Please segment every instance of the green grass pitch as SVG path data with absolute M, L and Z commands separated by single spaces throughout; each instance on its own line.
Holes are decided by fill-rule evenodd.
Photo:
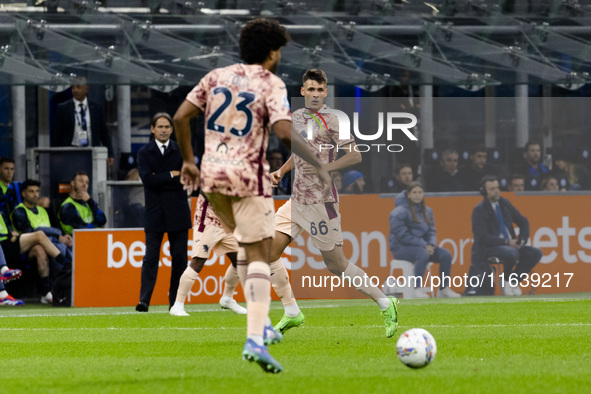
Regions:
M 418 300 L 401 300 L 399 311 L 401 325 L 393 338 L 386 339 L 377 307 L 370 300 L 327 300 L 298 302 L 306 316 L 306 325 L 287 332 L 282 343 L 270 347 L 270 352 L 284 366 L 284 372 L 278 375 L 265 374 L 257 364 L 241 361 L 241 352 L 245 339 L 246 317 L 220 310 L 217 305 L 187 305 L 191 317 L 171 317 L 164 306 L 151 307 L 148 314 L 135 313 L 132 308 L 54 308 L 37 305 L 0 309 L 0 330 L 2 337 L 3 382 L 0 387 L 4 393 L 113 392 L 123 393 L 232 392 L 376 393 L 381 392 L 422 393 L 537 393 L 589 393 L 591 389 L 591 294 L 575 294 L 551 297 L 507 297 Z M 424 369 L 413 370 L 400 363 L 395 354 L 396 339 L 404 330 L 420 326 L 431 332 L 436 339 L 438 352 L 434 362 Z M 283 314 L 281 304 L 273 302 L 270 316 L 275 323 Z

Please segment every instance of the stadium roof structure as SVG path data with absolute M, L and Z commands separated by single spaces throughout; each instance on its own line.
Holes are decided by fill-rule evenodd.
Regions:
M 535 2 L 515 0 L 439 0 L 437 5 L 422 1 L 376 0 L 364 2 L 353 0 L 314 2 L 306 0 L 296 2 L 281 1 L 205 0 L 196 1 L 152 0 L 85 1 L 81 0 L 6 1 L 0 7 L 0 85 L 41 85 L 53 90 L 60 90 L 71 84 L 74 76 L 85 76 L 90 84 L 143 85 L 167 92 L 181 85 L 192 85 L 213 68 L 238 62 L 238 36 L 241 25 L 253 17 L 273 17 L 285 24 L 293 39 L 284 50 L 278 74 L 289 84 L 298 84 L 303 70 L 312 66 L 324 69 L 333 83 L 366 86 L 396 85 L 401 71 L 410 70 L 413 84 L 457 85 L 472 91 L 486 85 L 507 84 L 555 84 L 572 89 L 590 82 L 591 46 L 591 1 L 564 0 Z

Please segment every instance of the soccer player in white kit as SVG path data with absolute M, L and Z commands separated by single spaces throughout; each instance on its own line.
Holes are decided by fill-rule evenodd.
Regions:
M 330 176 L 323 166 L 307 149 L 301 136 L 291 136 L 291 114 L 285 84 L 274 74 L 281 58 L 281 48 L 290 40 L 286 30 L 277 21 L 269 19 L 256 19 L 248 22 L 241 31 L 239 40 L 240 56 L 246 63 L 215 69 L 206 75 L 189 94 L 174 116 L 176 134 L 183 160 L 181 180 L 187 189 L 192 190 L 199 182 L 203 192 L 213 207 L 223 226 L 232 232 L 245 254 L 247 265 L 241 265 L 241 256 L 238 257 L 238 270 L 247 303 L 247 339 L 242 352 L 243 359 L 257 362 L 265 372 L 280 373 L 283 367 L 269 354 L 264 343 L 264 334 L 281 336 L 270 325 L 266 327 L 270 302 L 270 249 L 274 233 L 274 210 L 268 164 L 265 157 L 270 125 L 280 139 L 318 169 L 321 181 L 326 186 L 330 181 Z M 200 171 L 195 164 L 191 143 L 189 120 L 201 113 L 205 113 L 205 148 Z
M 231 310 L 238 314 L 246 314 L 246 309 L 236 303 L 232 296 L 239 281 L 237 269 L 237 254 L 239 246 L 234 236 L 223 228 L 213 209 L 204 196 L 200 194 L 197 201 L 193 223 L 193 234 L 192 257 L 190 264 L 181 276 L 175 302 L 169 312 L 172 316 L 189 316 L 184 307 L 185 301 L 194 283 L 212 252 L 221 258 L 224 254 L 230 259 L 231 263 L 225 273 L 223 294 L 219 302 L 222 308 Z
M 330 195 L 326 198 L 318 186 L 315 169 L 295 154 L 278 170 L 270 175 L 274 184 L 278 183 L 284 174 L 291 170 L 292 166 L 296 168 L 291 197 L 275 214 L 276 232 L 271 251 L 271 267 L 273 286 L 284 304 L 285 314 L 274 329 L 283 333 L 289 329 L 304 324 L 304 315 L 300 310 L 294 297 L 287 272 L 281 260 L 281 255 L 292 239 L 296 238 L 304 231 L 308 232 L 315 247 L 320 250 L 327 267 L 331 273 L 351 278 L 366 276 L 362 269 L 348 262 L 342 250 L 343 242 L 337 190 L 333 184 Z M 325 168 L 330 171 L 336 171 L 361 162 L 361 154 L 355 150 L 355 143 L 353 138 L 343 140 L 339 139 L 338 121 L 333 114 L 322 114 L 322 110 L 329 109 L 324 103 L 324 99 L 327 95 L 327 78 L 325 73 L 318 69 L 311 69 L 304 72 L 301 93 L 305 98 L 305 108 L 295 111 L 292 116 L 292 124 L 297 132 L 306 134 L 306 141 L 310 150 L 316 154 L 320 161 L 327 164 Z M 362 285 L 355 289 L 376 301 L 383 317 L 387 338 L 392 337 L 398 325 L 396 298 L 389 298 L 377 287 Z M 348 153 L 336 160 L 337 149 L 320 149 L 320 146 L 337 146 Z M 312 124 L 312 139 L 307 135 L 308 123 Z

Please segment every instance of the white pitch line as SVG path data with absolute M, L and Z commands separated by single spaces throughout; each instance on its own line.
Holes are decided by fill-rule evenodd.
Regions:
M 84 328 L 51 328 L 43 327 L 41 328 L 0 328 L 0 331 L 102 331 L 106 330 L 113 331 L 140 331 L 163 330 L 193 331 L 194 330 L 244 330 L 244 327 L 108 327 L 100 328 L 96 327 Z M 455 325 L 428 325 L 422 327 L 424 328 L 505 328 L 528 327 L 568 327 L 591 326 L 591 323 L 533 323 L 531 324 L 511 324 Z M 307 325 L 299 329 L 327 329 L 339 327 L 340 326 L 311 326 Z M 384 328 L 380 325 L 359 325 L 354 328 L 366 329 L 364 328 Z M 401 328 L 410 328 L 413 326 L 398 326 Z

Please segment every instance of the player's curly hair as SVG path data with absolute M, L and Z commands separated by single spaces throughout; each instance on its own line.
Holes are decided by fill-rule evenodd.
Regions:
M 277 50 L 286 44 L 291 39 L 284 26 L 280 25 L 278 21 L 271 19 L 255 19 L 248 22 L 241 30 L 239 41 L 240 58 L 248 64 L 262 63 L 266 60 L 271 50 Z
M 325 72 L 319 69 L 307 69 L 302 77 L 302 81 L 303 85 L 307 80 L 312 80 L 321 84 L 322 84 L 326 85 L 328 81 Z

